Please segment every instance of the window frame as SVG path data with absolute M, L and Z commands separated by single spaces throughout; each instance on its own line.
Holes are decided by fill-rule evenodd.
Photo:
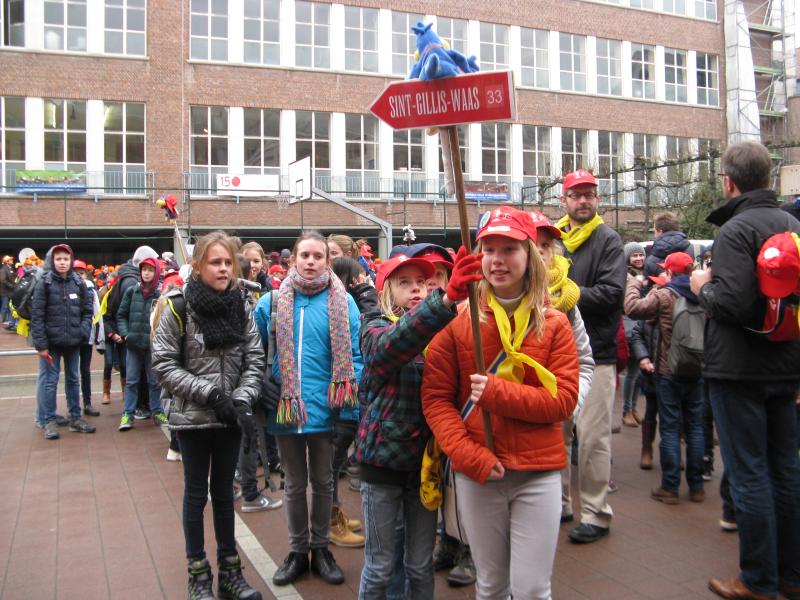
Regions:
M 688 69 L 687 65 L 688 57 L 688 52 L 684 50 L 673 48 L 664 48 L 665 62 L 665 100 L 672 102 L 684 103 L 688 102 Z
M 104 102 L 104 112 L 112 106 L 117 105 L 121 106 L 121 129 L 107 129 L 104 120 L 103 131 L 104 187 L 106 192 L 111 192 L 127 194 L 139 194 L 144 193 L 142 187 L 146 170 L 147 149 L 146 145 L 147 113 L 146 104 L 142 102 Z M 107 145 L 109 136 L 121 136 L 123 157 L 121 162 L 107 160 Z M 142 162 L 130 162 L 128 155 L 128 141 L 135 136 L 141 136 Z M 142 130 L 128 129 L 128 115 L 133 105 L 141 106 L 142 112 Z M 139 174 L 139 186 L 135 185 L 136 177 L 134 173 Z M 117 177 L 116 173 L 122 173 L 121 179 Z
M 345 152 L 346 174 L 346 190 L 348 194 L 356 195 L 361 197 L 377 195 L 380 191 L 380 127 L 379 122 L 375 116 L 370 114 L 345 113 Z M 359 165 L 357 169 L 350 165 L 351 153 L 355 148 Z M 350 137 L 356 119 L 358 127 L 358 138 Z M 372 168 L 368 168 L 367 162 L 370 151 L 374 159 Z M 367 134 L 371 128 L 374 133 L 371 140 Z
M 44 0 L 44 15 L 42 25 L 43 29 L 44 49 L 48 51 L 60 51 L 86 53 L 88 45 L 88 5 L 87 0 Z M 55 7 L 60 5 L 61 22 L 48 22 L 48 7 Z M 73 7 L 78 12 L 80 6 L 83 10 L 83 26 L 69 23 Z M 60 47 L 48 46 L 48 33 L 57 33 L 60 37 Z M 72 35 L 79 35 L 83 32 L 83 46 L 71 44 L 70 39 Z
M 509 123 L 486 122 L 481 124 L 481 172 L 483 181 L 511 183 L 511 157 L 512 153 L 511 142 L 511 128 Z M 490 152 L 493 156 L 494 169 L 488 172 L 486 162 L 484 159 L 487 155 Z M 501 146 L 499 133 L 501 127 L 505 130 L 505 146 Z M 501 156 L 505 165 L 505 170 L 500 170 Z M 491 130 L 491 136 L 487 145 L 487 134 Z
M 542 29 L 521 27 L 520 32 L 521 56 L 521 85 L 535 88 L 548 89 L 550 85 L 549 52 L 549 42 L 550 32 Z M 526 37 L 530 36 L 531 44 L 527 44 Z
M 633 98 L 648 100 L 652 100 L 656 99 L 655 61 L 655 46 L 647 44 L 637 43 L 631 43 L 631 93 Z M 636 77 L 636 71 L 637 67 L 641 69 L 641 77 Z M 635 59 L 637 50 L 641 52 L 641 59 Z M 639 87 L 639 92 L 637 95 L 637 83 Z M 650 60 L 646 60 L 649 52 Z
M 26 111 L 25 98 L 16 96 L 0 96 L 0 187 L 0 194 L 15 193 L 16 179 L 9 179 L 11 169 L 18 170 L 24 170 L 26 165 L 26 150 L 25 129 Z M 21 103 L 23 121 L 21 125 L 8 125 L 8 103 L 9 99 Z M 22 154 L 22 159 L 9 159 L 9 133 L 14 133 L 21 142 Z
M 538 186 L 541 179 L 552 177 L 552 159 L 551 155 L 552 141 L 552 128 L 548 126 L 528 124 L 522 124 L 523 185 L 527 186 L 532 185 Z M 532 162 L 532 172 L 528 168 Z
M 197 60 L 213 62 L 227 62 L 229 57 L 228 46 L 228 0 L 190 0 L 190 46 L 189 51 L 191 60 Z M 194 32 L 196 19 L 206 19 L 206 27 L 205 34 L 200 35 Z M 202 41 L 205 45 L 205 56 L 195 55 L 195 44 Z M 225 8 L 225 13 L 214 12 L 215 2 L 224 2 Z M 219 35 L 213 35 L 213 28 L 216 23 L 220 23 L 219 27 L 224 30 L 224 37 Z M 195 10 L 195 2 L 206 1 L 206 11 Z M 224 49 L 224 55 L 213 56 L 211 51 L 215 49 Z
M 295 143 L 296 159 L 301 159 L 306 156 L 298 151 L 299 144 L 310 144 L 311 151 L 310 155 L 311 159 L 312 177 L 317 187 L 330 191 L 332 142 L 331 141 L 331 127 L 332 113 L 319 111 L 295 111 Z M 311 137 L 301 137 L 298 132 L 297 115 L 310 115 Z M 318 153 L 317 148 L 327 147 L 327 166 L 318 165 L 318 158 L 322 159 L 322 154 Z M 320 119 L 327 120 L 327 137 L 324 137 L 317 132 L 324 126 L 319 123 Z
M 559 88 L 561 91 L 584 92 L 587 90 L 587 67 L 586 36 L 584 35 L 559 32 Z M 570 70 L 563 69 L 565 58 L 570 62 Z M 564 49 L 564 43 L 569 40 L 569 49 Z M 564 86 L 567 81 L 564 77 L 568 78 L 569 86 Z M 576 45 L 581 47 L 576 49 Z
M 597 92 L 600 95 L 617 96 L 622 96 L 622 42 L 618 40 L 603 38 L 597 38 L 596 66 L 597 78 Z M 606 64 L 606 74 L 601 74 L 601 63 Z M 601 54 L 601 46 L 605 46 L 605 54 Z M 601 82 L 605 84 L 605 91 L 601 90 Z M 616 70 L 616 76 L 611 72 Z
M 147 0 L 109 0 L 105 0 L 104 5 L 104 53 L 113 55 L 136 56 L 147 56 Z M 122 28 L 108 27 L 109 20 L 108 12 L 118 10 L 122 12 Z M 119 34 L 122 44 L 122 52 L 109 51 L 109 35 Z M 142 12 L 142 30 L 129 29 L 129 23 L 131 13 L 137 13 Z M 130 51 L 130 44 L 131 36 L 141 37 L 141 53 Z M 133 2 L 140 2 L 142 6 L 135 6 Z M 111 4 L 114 1 L 118 4 Z
M 378 34 L 378 9 L 345 5 L 345 70 L 353 72 L 378 73 L 379 69 L 378 48 L 377 38 Z M 352 47 L 348 45 L 348 32 L 358 31 L 358 47 Z M 353 15 L 357 10 L 359 23 L 358 28 L 348 24 L 348 14 Z M 366 28 L 367 15 L 374 17 L 374 28 Z M 353 68 L 352 64 L 348 67 L 348 59 L 358 57 L 358 68 Z M 366 49 L 368 35 L 372 33 L 372 48 Z M 367 58 L 371 59 L 372 64 L 367 65 Z
M 324 69 L 330 69 L 330 4 L 318 2 L 312 2 L 305 0 L 296 0 L 295 33 L 295 65 L 303 68 Z M 301 21 L 298 15 L 297 5 L 309 5 L 311 21 Z M 301 27 L 309 29 L 310 43 L 306 44 L 296 41 L 300 38 L 299 33 Z M 308 65 L 299 59 L 301 49 L 308 49 L 310 61 Z M 327 44 L 317 43 L 318 29 L 325 32 Z M 321 16 L 322 12 L 327 13 L 327 17 Z M 325 58 L 318 64 L 318 58 Z
M 704 106 L 717 107 L 720 105 L 719 73 L 719 56 L 714 54 L 701 52 L 696 52 L 696 75 L 697 103 Z M 701 78 L 705 78 L 706 83 L 711 82 L 711 85 L 701 85 Z M 705 99 L 701 101 L 701 96 Z
M 45 169 L 73 170 L 78 169 L 85 172 L 86 164 L 86 150 L 87 140 L 86 117 L 86 100 L 50 98 L 44 98 L 43 108 L 46 112 L 48 102 L 55 104 L 60 103 L 57 109 L 61 114 L 62 127 L 47 127 L 47 119 L 43 130 Z M 47 144 L 48 134 L 56 134 L 60 134 L 61 153 L 62 157 L 60 160 L 47 160 Z M 82 135 L 83 139 L 83 160 L 71 160 L 70 137 Z M 68 126 L 70 120 L 69 113 L 70 109 L 82 105 L 84 120 L 83 129 Z
M 508 25 L 486 22 L 480 22 L 480 55 L 478 61 L 481 71 L 502 70 L 506 70 L 510 68 L 510 44 L 509 40 L 510 28 Z M 498 49 L 504 49 L 505 57 L 505 62 L 498 61 Z M 491 50 L 492 60 L 484 59 L 484 50 Z M 484 33 L 488 33 L 488 27 L 491 27 L 491 40 L 487 40 L 484 36 Z M 498 35 L 499 31 L 504 33 L 505 41 L 499 40 L 504 35 Z
M 243 156 L 244 162 L 243 166 L 245 174 L 274 175 L 280 175 L 280 144 L 281 110 L 273 108 L 246 108 L 243 111 L 244 126 L 243 131 Z M 248 154 L 247 149 L 248 141 L 252 142 L 258 140 L 258 154 L 259 164 L 248 164 Z M 258 113 L 258 136 L 247 132 L 248 113 L 253 116 Z M 266 116 L 277 118 L 277 131 L 273 135 L 265 131 Z M 267 143 L 274 144 L 276 160 L 273 164 L 265 164 L 265 157 L 269 155 L 265 150 Z
M 190 105 L 190 138 L 189 157 L 190 173 L 202 176 L 198 183 L 202 183 L 202 178 L 206 179 L 207 185 L 191 185 L 196 188 L 204 189 L 213 194 L 216 190 L 216 179 L 214 175 L 227 173 L 229 168 L 230 120 L 230 109 L 226 106 L 200 105 Z M 225 163 L 214 163 L 212 159 L 214 152 L 213 141 L 225 139 Z M 205 131 L 198 133 L 192 131 L 194 124 L 193 113 L 195 109 L 205 109 Z M 224 112 L 225 134 L 214 132 L 212 126 L 214 119 L 211 111 L 218 111 Z M 195 142 L 199 139 L 205 139 L 206 163 L 201 163 L 196 160 L 195 151 Z
M 257 4 L 258 15 L 248 14 L 248 2 L 245 0 L 243 18 L 242 51 L 242 59 L 245 64 L 272 66 L 280 65 L 280 0 L 251 0 Z M 248 37 L 248 27 L 252 27 L 254 23 L 258 26 L 258 37 Z M 248 54 L 248 50 L 252 51 L 254 49 L 258 49 L 258 61 Z M 268 8 L 273 14 L 267 14 Z
M 451 49 L 456 50 L 467 56 L 469 55 L 469 20 L 447 17 L 438 17 L 436 29 L 440 38 L 448 43 Z M 456 35 L 456 33 L 463 34 L 464 35 Z M 457 27 L 459 31 L 456 32 Z
M 416 42 L 416 34 L 410 29 L 419 22 L 425 22 L 424 14 L 397 11 L 393 10 L 391 16 L 392 23 L 391 27 L 392 57 L 392 74 L 405 77 L 409 74 L 415 62 Z M 405 46 L 398 50 L 398 45 Z

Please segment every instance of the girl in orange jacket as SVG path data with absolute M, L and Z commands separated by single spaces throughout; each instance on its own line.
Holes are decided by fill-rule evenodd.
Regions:
M 471 546 L 477 571 L 476 598 L 549 599 L 552 568 L 555 553 L 561 508 L 560 470 L 567 463 L 560 423 L 570 417 L 577 403 L 579 371 L 578 357 L 571 326 L 565 314 L 546 306 L 546 268 L 536 248 L 536 228 L 530 214 L 508 207 L 501 207 L 483 215 L 477 236 L 479 252 L 483 252 L 482 268 L 484 277 L 479 291 L 481 330 L 487 375 L 476 374 L 472 333 L 468 311 L 464 311 L 430 343 L 423 380 L 423 409 L 427 422 L 442 448 L 451 459 L 460 518 L 468 538 L 481 541 Z M 481 410 L 489 413 L 494 440 L 494 452 L 486 446 Z

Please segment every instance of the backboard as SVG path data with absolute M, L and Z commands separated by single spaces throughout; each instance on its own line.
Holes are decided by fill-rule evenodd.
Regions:
M 288 172 L 289 178 L 289 193 L 291 197 L 289 201 L 290 204 L 303 200 L 311 199 L 311 157 L 304 157 L 289 164 L 289 168 Z

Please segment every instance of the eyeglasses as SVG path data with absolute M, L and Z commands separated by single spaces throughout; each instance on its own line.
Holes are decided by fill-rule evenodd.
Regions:
M 595 200 L 598 196 L 597 192 L 593 191 L 581 193 L 574 192 L 570 192 L 565 195 L 572 200 L 580 200 L 581 198 L 585 198 L 588 200 Z
M 729 174 L 722 172 L 717 173 L 718 177 L 727 177 L 728 175 Z

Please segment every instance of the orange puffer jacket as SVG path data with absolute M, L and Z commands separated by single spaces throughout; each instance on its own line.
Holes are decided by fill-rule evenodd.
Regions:
M 490 413 L 495 446 L 494 456 L 485 446 L 481 409 L 474 409 L 465 422 L 459 414 L 470 394 L 470 375 L 475 373 L 472 332 L 468 311 L 464 311 L 434 338 L 428 349 L 422 389 L 424 414 L 429 426 L 443 450 L 450 457 L 453 469 L 483 484 L 498 459 L 506 470 L 531 471 L 561 470 L 567 463 L 561 424 L 572 415 L 578 396 L 579 367 L 577 351 L 571 327 L 566 314 L 547 308 L 545 328 L 540 340 L 532 331 L 524 340 L 521 350 L 552 372 L 557 380 L 557 394 L 555 398 L 541 385 L 533 369 L 525 365 L 524 383 L 519 384 L 491 375 L 478 405 Z M 487 370 L 503 348 L 493 314 L 485 307 L 487 322 L 480 326 Z

